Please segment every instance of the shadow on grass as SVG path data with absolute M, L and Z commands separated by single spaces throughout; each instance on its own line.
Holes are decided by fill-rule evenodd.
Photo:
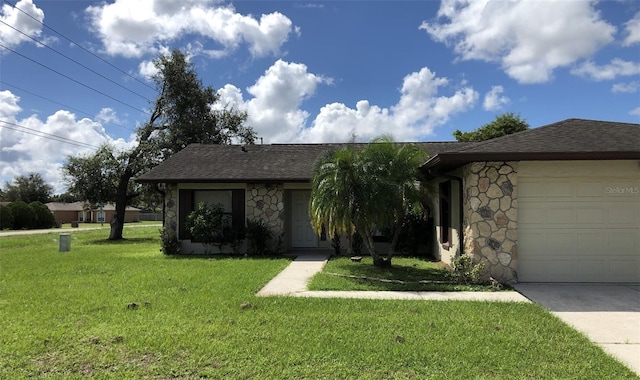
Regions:
M 367 263 L 354 263 L 348 262 L 336 265 L 336 269 L 341 273 L 357 276 L 363 276 L 375 278 L 390 279 L 395 279 L 409 282 L 422 280 L 437 281 L 444 281 L 449 279 L 448 275 L 448 271 L 442 268 L 435 267 L 435 262 L 433 268 L 420 268 L 409 266 L 403 266 L 395 264 L 389 268 L 385 268 L 375 267 L 371 264 Z
M 181 260 L 227 260 L 231 259 L 240 260 L 274 260 L 289 259 L 289 261 L 293 261 L 293 257 L 282 255 L 267 255 L 261 256 L 255 255 L 233 254 L 181 254 L 177 255 L 162 255 L 168 259 Z
M 138 244 L 142 244 L 158 242 L 159 243 L 158 239 L 154 237 L 146 237 L 144 238 L 126 238 L 119 240 L 99 239 L 91 240 L 87 241 L 88 244 L 95 245 L 119 245 Z

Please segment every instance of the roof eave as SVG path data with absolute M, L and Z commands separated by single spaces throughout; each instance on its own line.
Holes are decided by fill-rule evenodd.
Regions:
M 431 177 L 435 175 L 434 173 L 444 173 L 458 168 L 464 165 L 472 162 L 489 161 L 547 161 L 556 160 L 560 161 L 567 160 L 615 160 L 640 159 L 640 151 L 614 152 L 594 152 L 502 152 L 480 153 L 444 153 L 433 156 L 426 162 L 420 168 L 422 172 Z
M 310 182 L 311 178 L 241 178 L 213 179 L 191 178 L 161 178 L 151 179 L 139 178 L 134 180 L 139 183 L 146 183 L 150 184 L 159 183 L 263 183 L 267 182 L 272 183 L 303 183 Z

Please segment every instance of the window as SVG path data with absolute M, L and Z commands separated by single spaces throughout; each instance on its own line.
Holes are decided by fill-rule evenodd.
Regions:
M 439 183 L 439 196 L 440 238 L 440 242 L 446 250 L 451 246 L 451 181 L 447 181 Z
M 199 190 L 181 189 L 179 192 L 179 215 L 178 238 L 181 240 L 192 238 L 186 228 L 185 224 L 187 217 L 197 206 L 201 202 L 208 204 L 218 203 L 222 205 L 225 213 L 230 218 L 232 226 L 245 226 L 245 189 L 215 190 Z
M 97 214 L 97 222 L 102 223 L 106 222 L 105 221 L 105 212 L 103 211 L 98 211 Z
M 78 221 L 80 222 L 84 222 L 84 212 L 78 212 Z

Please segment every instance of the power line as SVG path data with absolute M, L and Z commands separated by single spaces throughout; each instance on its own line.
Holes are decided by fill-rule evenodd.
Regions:
M 98 93 L 106 97 L 123 105 L 136 111 L 144 113 L 149 115 L 149 112 L 139 109 L 129 104 L 118 99 L 103 92 L 81 82 L 48 66 L 39 62 L 16 51 L 0 43 L 0 47 L 12 52 L 17 55 L 21 56 L 23 58 L 28 60 L 49 70 L 76 83 L 82 86 Z
M 4 123 L 8 125 L 0 125 L 0 128 L 6 128 L 14 130 L 20 132 L 51 140 L 78 146 L 85 148 L 90 148 L 97 149 L 98 147 L 93 145 L 82 142 L 75 140 L 41 131 L 31 128 L 20 125 L 2 120 L 0 120 L 1 123 Z
M 153 87 L 135 77 L 94 53 L 89 50 L 85 48 L 80 44 L 74 41 L 63 34 L 50 27 L 21 9 L 19 8 L 13 3 L 7 0 L 3 1 L 19 11 L 40 24 L 76 46 L 77 46 L 86 52 L 127 76 L 138 82 L 143 85 L 155 91 L 156 89 Z
M 124 86 L 83 64 L 64 54 L 57 50 L 25 33 L 5 22 L 0 19 L 0 23 L 5 25 L 23 35 L 40 45 L 47 48 L 61 56 L 71 61 L 95 74 L 108 81 L 131 93 L 140 97 L 150 102 L 152 101 L 144 96 Z
M 92 115 L 88 113 L 73 107 L 56 101 L 37 94 L 7 82 L 4 80 L 0 80 L 1 84 L 11 87 L 28 94 L 42 99 L 61 106 L 67 109 L 69 109 L 89 117 L 89 118 L 94 119 L 96 115 Z M 110 124 L 130 131 L 135 132 L 136 130 L 111 121 L 107 122 L 104 124 Z

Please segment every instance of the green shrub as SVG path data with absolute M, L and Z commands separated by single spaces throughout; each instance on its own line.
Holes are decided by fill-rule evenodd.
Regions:
M 41 202 L 37 201 L 29 203 L 29 206 L 33 212 L 34 216 L 34 224 L 31 228 L 45 229 L 55 227 L 56 225 L 55 217 L 48 207 Z
M 268 244 L 269 240 L 273 238 L 272 232 L 271 231 L 263 220 L 253 220 L 247 219 L 247 238 L 248 238 L 254 254 L 261 255 L 265 255 L 269 253 Z
M 180 254 L 181 249 L 181 245 L 178 239 L 175 231 L 171 229 L 164 228 L 160 230 L 161 236 L 161 252 L 167 255 L 176 255 Z
M 31 229 L 35 224 L 35 214 L 28 204 L 22 201 L 15 201 L 17 202 L 12 202 L 9 206 L 13 215 L 14 221 L 13 229 L 19 230 L 26 229 Z
M 483 282 L 482 277 L 485 267 L 483 264 L 475 263 L 470 255 L 463 254 L 452 258 L 451 263 L 452 269 L 451 276 L 453 280 L 461 284 L 479 284 Z
M 224 244 L 225 240 L 224 232 L 225 228 L 230 228 L 229 222 L 224 216 L 224 210 L 222 205 L 218 203 L 208 205 L 201 201 L 195 210 L 188 215 L 186 222 L 186 227 L 191 234 L 194 241 L 200 242 L 206 244 L 221 246 Z
M 14 227 L 14 219 L 12 211 L 12 209 L 9 205 L 3 206 L 0 205 L 0 230 L 9 229 L 13 229 Z
M 221 250 L 224 245 L 230 245 L 236 254 L 245 236 L 245 228 L 238 226 L 232 226 L 229 217 L 224 214 L 224 209 L 222 205 L 218 203 L 208 205 L 201 202 L 196 209 L 189 214 L 186 221 L 186 226 L 193 238 L 193 241 L 202 243 L 206 245 L 215 245 Z

